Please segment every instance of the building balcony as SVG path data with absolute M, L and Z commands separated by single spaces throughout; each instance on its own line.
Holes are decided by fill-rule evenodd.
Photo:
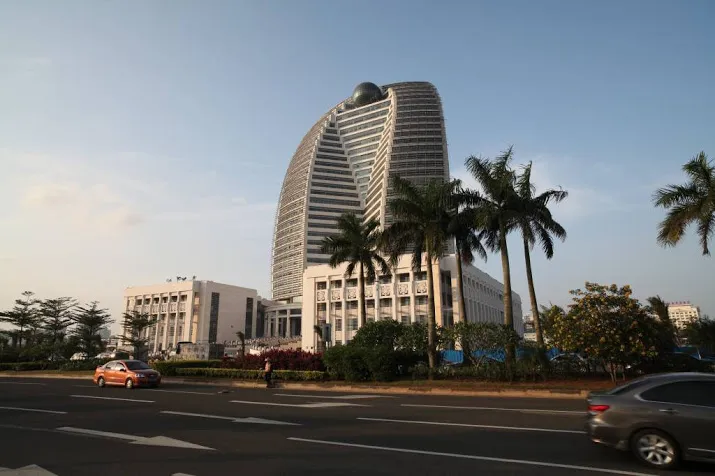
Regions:
M 358 299 L 359 291 L 357 287 L 349 287 L 347 288 L 346 289 L 346 294 L 345 299 L 349 301 L 356 300 Z
M 163 312 L 167 312 L 168 306 L 167 304 L 161 304 L 160 311 Z
M 419 281 L 415 282 L 415 294 L 420 295 L 425 294 L 426 296 L 428 290 L 427 281 Z
M 179 311 L 185 311 L 186 307 L 186 303 L 185 302 L 181 302 L 178 307 Z
M 178 307 L 177 303 L 171 303 L 169 306 L 169 312 L 176 312 Z
M 380 285 L 379 286 L 379 291 L 380 297 L 388 297 L 392 296 L 393 292 L 393 288 L 391 284 L 382 284 Z
M 158 312 L 158 307 L 160 307 L 156 304 L 152 304 L 154 305 L 151 305 L 151 313 L 155 313 Z
M 397 288 L 397 295 L 400 296 L 408 296 L 410 293 L 410 284 L 408 283 L 398 283 Z
M 318 290 L 316 294 L 316 299 L 318 302 L 322 302 L 326 301 L 327 290 Z
M 365 297 L 368 298 L 374 298 L 375 293 L 375 289 L 373 285 L 367 285 L 365 288 Z
M 339 288 L 335 289 L 331 289 L 330 292 L 330 300 L 333 301 L 338 301 L 342 300 L 343 294 L 343 290 L 342 288 Z

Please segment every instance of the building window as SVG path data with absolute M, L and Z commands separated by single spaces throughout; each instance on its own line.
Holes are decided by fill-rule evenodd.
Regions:
M 400 300 L 400 306 L 403 307 L 409 307 L 410 305 L 410 298 L 408 297 L 401 297 Z
M 383 275 L 379 277 L 381 285 L 382 284 L 390 284 L 392 281 L 392 276 L 390 275 Z
M 414 275 L 414 280 L 417 281 L 423 281 L 427 280 L 427 273 L 424 271 L 420 271 L 422 272 L 415 272 Z
M 392 306 L 392 299 L 390 298 L 381 298 L 379 301 L 380 306 L 381 308 L 390 307 Z
M 317 310 L 320 312 L 325 312 L 327 307 L 325 302 L 322 303 L 318 303 L 317 306 Z
M 178 301 L 178 296 L 176 295 L 172 295 L 171 298 L 171 302 L 174 303 Z
M 327 288 L 327 282 L 324 281 L 316 282 L 317 290 L 326 290 Z
M 342 319 L 338 318 L 336 319 L 335 320 L 335 330 L 339 332 L 340 331 L 342 331 Z
M 427 296 L 416 296 L 415 299 L 415 304 L 418 305 L 416 306 L 427 305 Z
M 356 318 L 351 318 L 349 319 L 348 320 L 348 331 L 356 331 L 358 328 L 358 319 Z
M 182 302 L 186 302 L 187 300 L 187 295 L 185 294 L 181 294 L 180 297 L 180 301 Z
M 408 315 L 403 315 L 402 314 L 401 319 L 402 324 L 408 325 L 410 322 L 410 316 Z
M 245 331 L 245 338 L 249 339 L 252 338 L 253 332 L 253 298 L 249 296 L 246 300 L 246 308 Z
M 410 277 L 409 273 L 400 273 L 398 276 L 399 283 L 400 282 L 408 282 L 410 281 Z
M 331 281 L 331 287 L 334 288 L 342 288 L 342 280 L 335 280 Z
M 211 295 L 210 307 L 209 322 L 209 343 L 216 343 L 217 339 L 218 323 L 219 303 L 220 299 L 220 293 L 212 292 Z
M 357 287 L 358 284 L 358 280 L 354 278 L 355 279 L 350 279 L 346 281 L 346 287 Z

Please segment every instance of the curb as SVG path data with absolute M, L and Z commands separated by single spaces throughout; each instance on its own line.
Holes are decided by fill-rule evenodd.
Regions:
M 316 384 L 278 381 L 275 388 L 289 390 L 308 390 L 328 392 L 343 392 L 402 395 L 410 394 L 440 396 L 486 397 L 525 398 L 580 399 L 586 398 L 589 392 L 588 390 L 551 390 L 529 389 L 518 390 L 514 389 L 500 390 L 468 390 L 428 387 L 410 387 L 325 384 Z M 222 380 L 200 380 L 170 377 L 164 377 L 161 382 L 167 384 L 183 384 L 240 388 L 266 388 L 262 382 Z M 23 375 L 19 373 L 0 373 L 0 377 L 22 378 L 84 380 L 91 378 L 91 374 L 80 375 L 44 374 Z

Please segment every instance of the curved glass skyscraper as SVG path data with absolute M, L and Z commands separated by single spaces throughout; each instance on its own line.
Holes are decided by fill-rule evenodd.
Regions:
M 342 212 L 350 211 L 367 219 L 376 218 L 384 227 L 390 220 L 386 205 L 390 191 L 390 176 L 397 175 L 419 184 L 431 179 L 447 180 L 449 176 L 447 146 L 441 101 L 435 86 L 426 82 L 406 82 L 378 86 L 372 83 L 362 83 L 356 87 L 352 95 L 324 114 L 307 133 L 298 147 L 290 163 L 282 185 L 275 222 L 272 255 L 272 294 L 274 300 L 296 301 L 302 294 L 303 271 L 309 265 L 328 263 L 328 256 L 319 252 L 321 239 L 337 232 L 336 221 Z

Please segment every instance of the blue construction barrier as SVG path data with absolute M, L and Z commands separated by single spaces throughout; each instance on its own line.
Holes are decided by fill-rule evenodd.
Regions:
M 502 349 L 498 349 L 494 350 L 477 350 L 472 353 L 473 356 L 478 358 L 482 357 L 501 362 L 505 362 L 505 351 Z M 461 364 L 464 359 L 464 353 L 460 350 L 446 350 L 441 352 L 442 360 L 454 364 Z M 522 359 L 527 357 L 535 352 L 535 349 L 528 347 L 530 348 L 517 348 L 517 359 Z M 546 351 L 547 358 L 551 359 L 562 352 L 558 349 L 553 348 Z

